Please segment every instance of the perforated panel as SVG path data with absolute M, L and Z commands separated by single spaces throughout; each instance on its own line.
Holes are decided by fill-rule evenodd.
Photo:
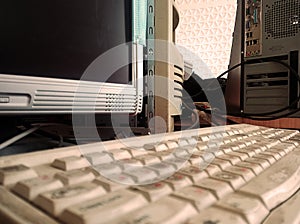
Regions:
M 300 31 L 300 23 L 299 19 L 300 15 L 300 0 L 278 0 L 272 4 L 266 5 L 265 20 L 265 30 L 267 38 L 271 38 L 278 39 L 296 36 Z
M 228 69 L 228 67 L 232 42 L 232 34 L 234 29 L 234 25 L 236 12 L 236 0 L 175 0 L 178 7 L 180 16 L 179 26 L 176 31 L 176 42 L 178 45 L 183 47 L 179 48 L 184 57 L 184 59 L 193 64 L 194 69 L 201 78 L 210 78 L 215 77 Z

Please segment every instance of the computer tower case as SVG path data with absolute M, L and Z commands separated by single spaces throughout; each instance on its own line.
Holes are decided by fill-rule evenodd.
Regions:
M 244 59 L 243 78 L 242 82 L 243 90 L 243 113 L 261 113 L 275 111 L 291 104 L 298 97 L 299 91 L 299 86 L 295 72 L 299 74 L 300 59 L 299 55 L 300 47 L 300 0 L 247 0 L 244 6 L 245 10 L 244 25 Z M 293 74 L 292 69 L 295 71 Z
M 234 36 L 234 40 L 232 48 L 230 67 L 232 67 L 236 64 L 241 63 L 241 67 L 229 73 L 226 94 L 228 112 L 232 114 L 240 113 L 249 114 L 258 114 L 275 111 L 280 109 L 286 107 L 296 100 L 299 94 L 299 84 L 295 73 L 299 73 L 300 69 L 300 0 L 238 0 L 238 6 Z M 229 98 L 233 94 L 241 100 Z M 298 108 L 300 104 L 295 104 L 294 109 Z M 232 92 L 235 88 L 235 94 Z

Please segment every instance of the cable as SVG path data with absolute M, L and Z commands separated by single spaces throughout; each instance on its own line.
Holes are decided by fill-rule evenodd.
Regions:
M 243 63 L 238 63 L 240 64 L 237 64 L 230 68 L 226 71 L 219 75 L 216 79 L 217 80 L 218 80 L 228 73 L 237 68 L 243 65 Z M 195 95 L 193 96 L 198 96 L 204 92 L 203 87 L 202 90 L 198 93 Z M 207 88 L 212 85 L 213 81 L 209 83 L 206 88 Z M 221 89 L 220 88 L 220 86 L 214 89 L 213 90 Z
M 40 126 L 37 126 L 33 127 L 13 137 L 0 144 L 0 151 L 12 144 L 23 138 L 32 133 L 36 131 L 36 130 L 40 128 Z

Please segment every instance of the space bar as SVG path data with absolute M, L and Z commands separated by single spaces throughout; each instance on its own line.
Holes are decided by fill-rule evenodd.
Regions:
M 7 190 L 1 186 L 0 187 L 0 217 L 1 223 L 25 223 L 46 224 L 44 223 L 51 224 L 58 224 L 54 220 L 49 217 L 28 204 L 24 201 L 17 197 Z
M 293 151 L 266 170 L 257 177 L 253 179 L 248 183 L 241 188 L 240 191 L 249 195 L 259 198 L 264 204 L 269 211 L 274 208 L 278 205 L 286 200 L 290 197 L 299 189 L 300 185 L 300 148 L 298 148 Z

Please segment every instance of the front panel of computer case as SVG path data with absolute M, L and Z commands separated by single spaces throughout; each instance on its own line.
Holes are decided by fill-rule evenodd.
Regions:
M 154 113 L 149 115 L 149 119 L 153 116 L 162 118 L 165 122 L 155 122 L 155 132 L 168 132 L 174 130 L 174 117 L 182 114 L 182 95 L 184 76 L 184 63 L 183 58 L 175 44 L 175 31 L 179 21 L 179 14 L 174 0 L 166 0 L 164 1 L 158 0 L 153 1 L 154 7 L 154 12 L 155 18 L 153 30 L 150 26 L 149 32 L 154 31 L 153 35 L 154 41 L 150 40 L 149 43 L 153 45 L 153 48 L 150 47 L 150 53 L 154 53 L 154 66 L 153 64 L 154 71 L 149 70 L 149 75 L 154 74 L 155 78 L 149 78 L 153 82 L 153 99 Z

